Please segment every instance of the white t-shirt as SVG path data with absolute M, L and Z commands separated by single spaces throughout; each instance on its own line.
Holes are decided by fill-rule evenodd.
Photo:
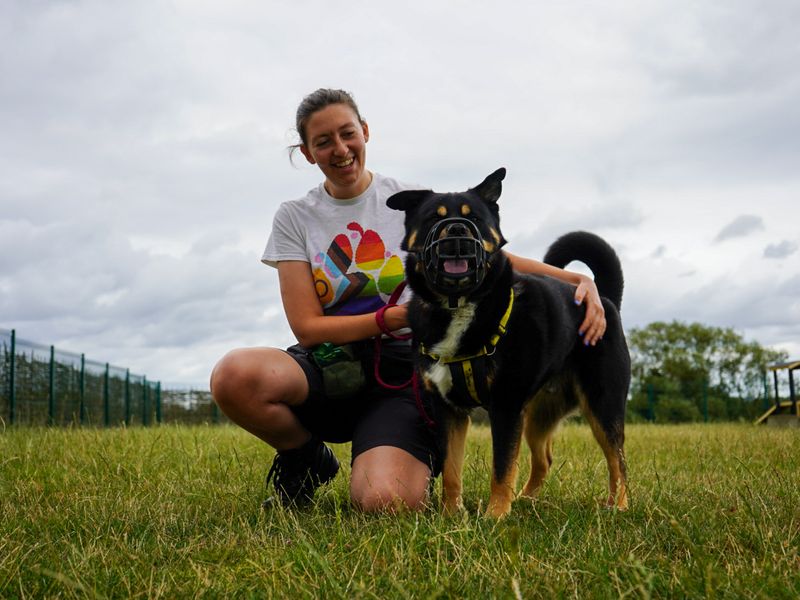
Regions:
M 399 248 L 404 234 L 404 212 L 388 209 L 385 201 L 394 193 L 408 189 L 421 189 L 421 186 L 411 186 L 374 173 L 370 186 L 360 196 L 347 200 L 338 200 L 329 195 L 322 184 L 308 192 L 305 197 L 282 203 L 275 215 L 272 231 L 262 257 L 264 264 L 276 267 L 279 261 L 298 260 L 310 263 L 317 293 L 326 315 L 349 315 L 373 312 L 385 304 L 396 287 L 404 278 L 404 265 L 405 253 Z

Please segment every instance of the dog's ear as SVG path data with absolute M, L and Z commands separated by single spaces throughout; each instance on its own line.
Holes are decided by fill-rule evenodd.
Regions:
M 506 174 L 506 168 L 500 168 L 491 174 L 480 184 L 473 189 L 486 203 L 496 203 L 501 194 L 502 188 L 501 182 L 504 178 Z
M 406 190 L 397 193 L 391 196 L 387 199 L 386 204 L 391 209 L 409 212 L 413 212 L 419 205 L 425 197 L 431 193 L 431 190 Z

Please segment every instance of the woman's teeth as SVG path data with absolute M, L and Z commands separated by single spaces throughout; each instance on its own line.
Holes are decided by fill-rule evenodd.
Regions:
M 354 162 L 354 160 L 351 156 L 351 158 L 345 160 L 338 163 L 334 163 L 334 166 L 340 168 L 346 167 L 350 165 Z

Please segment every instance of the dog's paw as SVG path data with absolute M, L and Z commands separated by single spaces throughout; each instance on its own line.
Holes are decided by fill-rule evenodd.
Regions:
M 487 518 L 498 520 L 507 516 L 511 511 L 511 502 L 496 502 L 490 501 L 483 516 Z
M 531 501 L 535 501 L 539 494 L 541 487 L 528 487 L 527 485 L 518 493 L 518 498 L 522 499 L 526 499 Z
M 622 512 L 628 511 L 629 506 L 627 496 L 625 495 L 616 498 L 614 495 L 610 495 L 606 498 L 597 499 L 598 505 L 603 508 L 609 510 L 616 510 Z
M 452 500 L 445 500 L 442 505 L 442 513 L 447 516 L 453 516 L 467 512 L 466 511 L 461 496 L 456 499 Z

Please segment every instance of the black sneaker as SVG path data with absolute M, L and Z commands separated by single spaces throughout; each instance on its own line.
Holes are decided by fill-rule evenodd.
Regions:
M 266 478 L 267 488 L 272 480 L 278 498 L 284 506 L 302 506 L 308 504 L 313 498 L 316 488 L 331 481 L 339 470 L 339 463 L 330 449 L 318 438 L 313 437 L 301 448 L 277 452 Z M 264 503 L 265 507 L 271 502 L 270 498 Z

